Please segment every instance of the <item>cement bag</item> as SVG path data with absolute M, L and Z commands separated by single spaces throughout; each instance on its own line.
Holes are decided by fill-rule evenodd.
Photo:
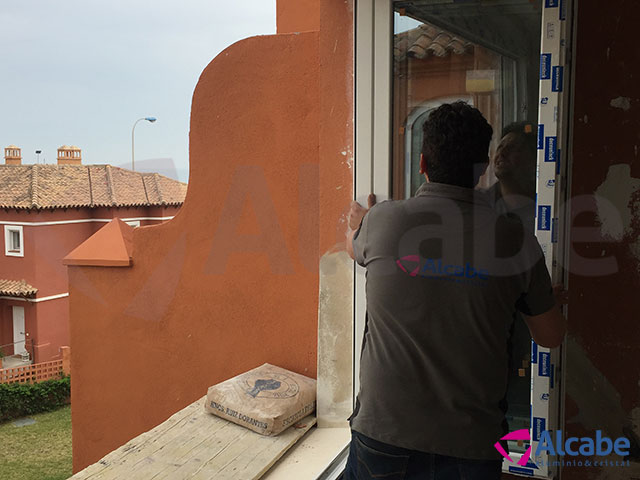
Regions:
M 316 380 L 266 363 L 261 366 L 211 387 L 208 389 L 205 407 L 206 411 L 252 430 L 263 435 L 276 435 L 315 410 L 316 390 Z

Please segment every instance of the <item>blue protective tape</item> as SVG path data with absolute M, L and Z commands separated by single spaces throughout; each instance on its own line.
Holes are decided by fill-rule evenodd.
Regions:
M 533 436 L 532 440 L 535 441 L 539 441 L 542 433 L 546 428 L 546 419 L 542 417 L 534 417 L 533 420 Z
M 557 136 L 549 136 L 545 138 L 545 153 L 544 162 L 555 162 L 557 158 Z
M 540 352 L 539 355 L 538 374 L 542 377 L 550 377 L 550 353 L 546 352 Z
M 543 150 L 544 148 L 544 124 L 539 124 L 538 127 L 537 148 L 539 150 Z
M 540 80 L 547 80 L 551 78 L 551 64 L 552 54 L 541 54 L 540 71 Z
M 525 468 L 512 466 L 509 466 L 509 472 L 512 473 L 516 473 L 525 475 L 529 476 L 533 476 L 534 474 L 533 470 Z
M 563 87 L 564 67 L 560 66 L 554 66 L 552 69 L 552 92 L 563 92 Z
M 538 226 L 538 230 L 549 231 L 551 227 L 551 206 L 542 205 L 538 207 L 537 214 Z

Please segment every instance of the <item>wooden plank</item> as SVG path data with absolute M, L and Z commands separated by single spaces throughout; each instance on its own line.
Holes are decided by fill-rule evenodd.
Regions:
M 113 464 L 120 464 L 125 465 L 136 461 L 136 457 L 141 451 L 173 429 L 178 428 L 188 422 L 199 409 L 197 403 L 202 400 L 199 400 L 177 412 L 164 422 L 151 430 L 136 437 L 123 446 L 109 453 L 98 462 L 91 465 L 70 478 L 95 479 L 101 478 L 98 474 L 110 469 Z
M 315 416 L 308 416 L 276 437 L 266 437 L 204 411 L 204 402 L 206 397 L 202 397 L 153 429 L 140 435 L 107 455 L 98 462 L 75 474 L 71 479 L 82 480 L 113 480 L 123 478 L 153 480 L 214 479 L 257 480 L 300 438 L 316 423 Z

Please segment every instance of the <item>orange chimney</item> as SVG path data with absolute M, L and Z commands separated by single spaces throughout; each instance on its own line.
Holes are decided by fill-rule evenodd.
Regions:
M 21 165 L 21 149 L 14 145 L 11 145 L 5 148 L 5 164 L 10 165 Z
M 57 165 L 81 165 L 81 149 L 76 146 L 70 146 L 64 145 L 59 147 L 57 151 Z

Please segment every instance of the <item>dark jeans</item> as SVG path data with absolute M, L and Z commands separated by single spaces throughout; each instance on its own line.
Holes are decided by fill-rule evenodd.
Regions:
M 352 439 L 347 464 L 341 480 L 370 480 L 374 479 L 393 480 L 500 480 L 502 460 L 472 460 L 427 453 L 393 446 L 377 441 L 352 430 Z

